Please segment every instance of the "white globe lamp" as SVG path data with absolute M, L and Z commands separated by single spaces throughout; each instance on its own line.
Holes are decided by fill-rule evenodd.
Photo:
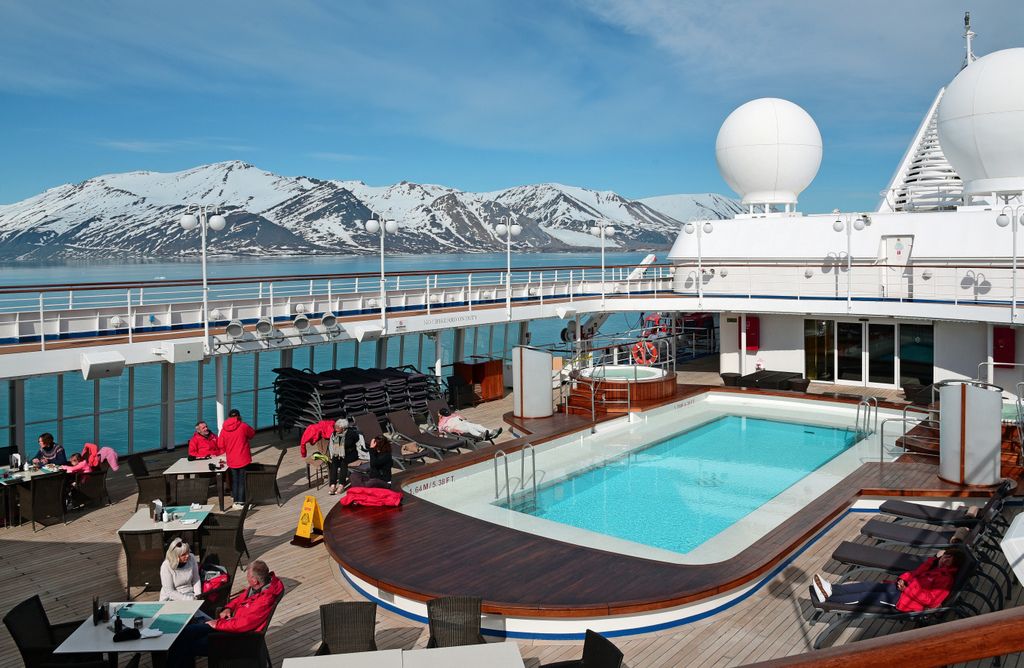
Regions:
M 368 233 L 374 234 L 378 233 L 380 229 L 380 224 L 376 219 L 372 219 L 365 222 L 365 228 Z
M 590 233 L 594 236 L 600 236 L 601 232 L 601 228 L 597 226 L 592 226 L 590 229 Z
M 223 230 L 226 226 L 226 220 L 224 216 L 218 214 L 210 217 L 208 224 L 210 228 L 215 231 L 219 231 Z
M 508 227 L 504 224 L 498 224 L 495 228 L 496 235 L 504 237 L 509 232 Z
M 196 216 L 192 214 L 185 214 L 181 216 L 179 223 L 185 231 L 191 230 L 196 228 L 198 224 L 198 220 Z
M 515 237 L 520 235 L 522 231 L 522 227 L 517 224 L 513 224 L 508 228 L 511 236 Z
M 396 233 L 398 229 L 398 225 L 397 221 L 393 220 L 389 220 L 384 223 L 384 228 L 387 233 Z
M 779 98 L 759 98 L 741 105 L 728 116 L 720 128 L 716 141 L 716 159 L 722 177 L 731 188 L 741 196 L 743 205 L 796 205 L 799 195 L 812 181 L 816 175 L 822 158 L 822 140 L 817 125 L 806 111 L 794 103 Z
M 1018 193 L 1024 190 L 1024 76 L 1024 48 L 1013 48 L 995 52 L 978 59 L 961 71 L 947 88 L 939 105 L 937 125 L 939 141 L 944 155 L 963 181 L 965 195 L 981 195 L 993 193 Z

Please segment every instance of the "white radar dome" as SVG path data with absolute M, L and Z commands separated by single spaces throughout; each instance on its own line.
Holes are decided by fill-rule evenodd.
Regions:
M 776 98 L 759 98 L 746 103 L 736 109 L 726 118 L 719 131 L 716 142 L 716 158 L 721 175 L 730 187 L 741 196 L 743 205 L 760 204 L 796 204 L 798 196 L 816 176 L 822 158 L 822 139 L 817 126 L 809 114 L 799 106 L 789 101 Z
M 964 192 L 968 195 L 1024 191 L 1024 48 L 1014 48 L 995 52 L 978 59 L 960 72 L 948 87 L 939 105 L 937 126 L 940 145 L 948 161 L 964 182 Z

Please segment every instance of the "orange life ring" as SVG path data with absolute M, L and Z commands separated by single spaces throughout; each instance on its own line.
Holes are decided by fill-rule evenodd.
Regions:
M 641 365 L 650 365 L 657 361 L 658 357 L 658 352 L 656 346 L 650 341 L 643 340 L 635 344 L 632 349 L 632 355 L 635 362 Z

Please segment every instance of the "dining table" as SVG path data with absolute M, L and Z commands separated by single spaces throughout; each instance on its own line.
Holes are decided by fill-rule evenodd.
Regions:
M 222 455 L 206 459 L 190 459 L 186 457 L 177 460 L 163 472 L 164 477 L 169 477 L 168 484 L 173 491 L 173 480 L 180 476 L 214 476 L 216 480 L 220 510 L 225 510 L 224 489 L 224 478 L 227 471 L 226 458 Z
M 165 532 L 174 532 L 193 531 L 197 530 L 213 511 L 214 506 L 210 504 L 194 504 L 190 506 L 168 506 L 163 509 L 170 516 L 168 521 L 153 520 L 149 506 L 137 510 L 118 530 L 118 533 L 138 532 L 159 529 Z

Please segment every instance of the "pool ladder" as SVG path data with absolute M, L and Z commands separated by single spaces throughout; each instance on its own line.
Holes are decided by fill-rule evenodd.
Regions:
M 856 414 L 855 427 L 859 438 L 878 432 L 878 400 L 874 397 L 863 397 L 858 404 Z
M 512 494 L 526 489 L 526 456 L 528 451 L 530 455 L 532 494 L 536 499 L 537 489 L 535 447 L 528 443 L 520 451 L 520 475 L 517 489 L 513 491 L 511 487 L 511 481 L 508 464 L 509 456 L 505 451 L 499 449 L 495 454 L 493 460 L 495 500 L 499 499 L 503 490 L 506 498 L 506 504 L 511 510 L 511 498 Z M 504 490 L 499 486 L 499 459 L 504 464 Z

